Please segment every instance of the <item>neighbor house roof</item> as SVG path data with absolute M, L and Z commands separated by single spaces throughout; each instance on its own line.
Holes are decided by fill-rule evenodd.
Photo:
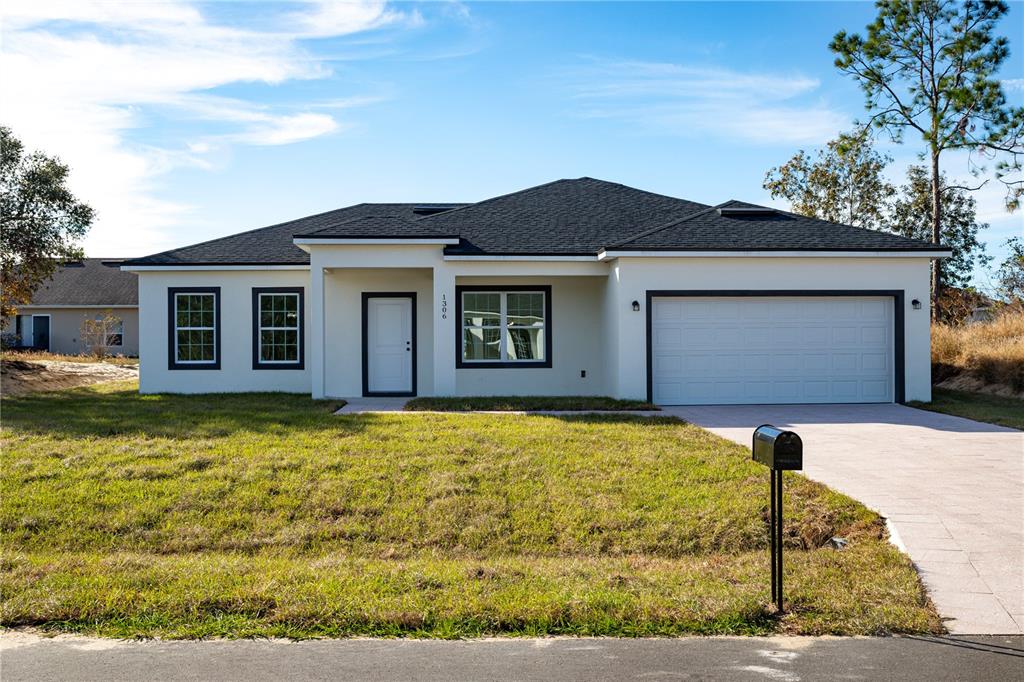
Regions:
M 41 284 L 33 294 L 29 306 L 134 306 L 138 304 L 138 279 L 133 273 L 121 271 L 120 266 L 126 261 L 122 259 L 87 258 L 81 261 L 67 263 L 58 267 L 52 277 Z
M 607 250 L 776 250 L 863 251 L 867 250 L 936 251 L 936 245 L 875 231 L 823 221 L 737 201 L 711 206 L 586 177 L 556 181 L 472 204 L 361 204 L 132 260 L 129 265 L 309 264 L 309 255 L 292 242 L 297 237 L 308 243 L 319 239 L 377 239 L 430 238 L 459 239 L 459 243 L 446 246 L 447 255 L 596 255 Z

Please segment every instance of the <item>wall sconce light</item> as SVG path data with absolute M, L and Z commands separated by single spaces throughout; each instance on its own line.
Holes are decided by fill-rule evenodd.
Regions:
M 631 306 L 632 304 L 632 309 L 635 313 L 640 311 L 640 304 L 637 300 L 633 300 Z
M 911 303 L 912 303 L 912 305 L 913 309 L 917 310 L 921 309 L 922 305 L 920 300 L 916 299 L 913 299 Z

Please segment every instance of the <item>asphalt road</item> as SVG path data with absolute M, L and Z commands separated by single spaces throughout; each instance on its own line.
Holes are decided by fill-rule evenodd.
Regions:
M 299 642 L 268 640 L 216 641 L 154 641 L 132 642 L 71 637 L 43 638 L 11 631 L 0 636 L 0 676 L 3 682 L 113 680 L 360 680 L 746 680 L 791 682 L 828 679 L 899 680 L 1024 680 L 1024 636 L 984 637 L 806 638 L 802 637 L 641 639 L 494 639 L 474 641 L 400 640 L 326 640 Z

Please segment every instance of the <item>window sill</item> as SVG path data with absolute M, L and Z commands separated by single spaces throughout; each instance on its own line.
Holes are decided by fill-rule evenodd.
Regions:
M 304 370 L 304 362 L 281 363 L 277 364 L 269 363 L 261 363 L 255 362 L 252 367 L 253 370 Z
M 531 369 L 551 368 L 553 364 L 549 361 L 460 361 L 456 363 L 456 369 Z

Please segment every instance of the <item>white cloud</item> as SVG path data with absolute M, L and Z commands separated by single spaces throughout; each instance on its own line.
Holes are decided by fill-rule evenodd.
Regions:
M 850 124 L 847 116 L 823 103 L 805 101 L 821 86 L 818 80 L 799 75 L 740 72 L 721 68 L 698 67 L 679 64 L 632 61 L 618 62 L 595 60 L 588 66 L 564 73 L 581 116 L 624 119 L 659 132 L 677 135 L 704 135 L 708 133 L 760 143 L 818 143 L 828 139 Z
M 2 120 L 30 147 L 61 156 L 72 167 L 71 189 L 97 209 L 98 217 L 86 242 L 87 253 L 105 256 L 140 254 L 173 245 L 167 229 L 182 219 L 191 207 L 156 198 L 158 175 L 178 166 L 210 167 L 205 155 L 231 144 L 283 145 L 335 132 L 343 126 L 330 111 L 343 106 L 276 107 L 208 94 L 209 89 L 236 83 L 280 83 L 294 79 L 310 79 L 328 76 L 331 70 L 302 47 L 298 40 L 349 34 L 398 23 L 416 23 L 418 16 L 389 10 L 381 0 L 339 3 L 315 2 L 281 15 L 262 29 L 215 23 L 187 0 L 159 2 L 111 2 L 83 0 L 60 2 L 6 0 L 0 9 L 3 42 L 0 61 L 5 87 Z M 135 143 L 136 133 L 152 124 L 153 111 L 187 121 L 220 121 L 228 131 L 195 139 L 168 139 L 160 147 Z M 347 106 L 357 106 L 371 99 L 348 99 Z

